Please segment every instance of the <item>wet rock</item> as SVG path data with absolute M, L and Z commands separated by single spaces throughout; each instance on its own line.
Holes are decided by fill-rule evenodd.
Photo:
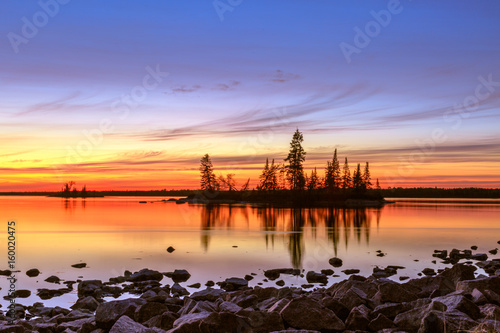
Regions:
M 376 278 L 386 278 L 397 274 L 397 269 L 392 267 L 380 268 L 377 266 L 378 267 L 374 267 L 373 270 L 372 276 Z
M 424 268 L 422 271 L 423 274 L 427 276 L 433 276 L 437 274 L 434 269 L 430 268 Z
M 138 306 L 145 304 L 147 302 L 143 299 L 138 298 L 136 299 L 131 299 L 112 301 L 100 304 L 96 310 L 95 320 L 98 328 L 106 329 L 110 329 L 118 319 L 122 316 L 134 317 L 135 312 Z
M 399 314 L 395 317 L 394 322 L 398 328 L 412 331 L 413 330 L 417 330 L 420 328 L 422 320 L 426 315 L 432 311 L 436 311 L 443 312 L 447 310 L 446 305 L 436 301 L 434 301 L 428 305 L 412 309 Z
M 410 277 L 408 276 L 400 276 L 399 279 L 400 281 L 404 281 L 410 279 Z
M 205 286 L 210 287 L 215 286 L 215 282 L 211 280 L 209 280 L 205 285 Z
M 281 273 L 282 274 L 295 275 L 299 275 L 301 270 L 289 268 L 282 268 L 280 269 L 272 269 L 264 271 L 264 275 L 269 279 L 271 280 L 275 280 L 279 278 Z
M 487 260 L 488 258 L 487 254 L 483 253 L 479 254 L 475 254 L 470 257 L 470 259 L 474 260 L 483 261 Z
M 374 299 L 378 304 L 385 303 L 395 303 L 408 302 L 418 299 L 417 295 L 409 291 L 403 286 L 398 283 L 394 282 L 390 280 L 386 280 L 384 283 L 379 284 L 377 293 L 375 294 Z
M 43 300 L 52 299 L 50 298 L 57 297 L 63 295 L 72 291 L 71 289 L 64 288 L 56 289 L 52 289 L 40 288 L 42 289 L 37 289 L 37 296 L 38 296 Z
M 272 312 L 252 311 L 242 310 L 235 314 L 246 318 L 250 325 L 250 332 L 259 333 L 263 333 L 274 332 L 284 330 L 284 324 L 282 318 L 278 312 Z
M 233 277 L 231 278 L 227 278 L 222 284 L 221 282 L 221 287 L 227 291 L 231 291 L 238 290 L 243 288 L 248 287 L 248 281 L 244 279 Z
M 467 280 L 471 280 L 475 278 L 474 273 L 476 271 L 476 267 L 469 265 L 461 264 L 457 264 L 453 266 L 453 267 L 442 272 L 439 276 L 446 279 L 451 281 L 455 285 L 460 281 Z
M 134 321 L 129 317 L 125 315 L 123 315 L 116 321 L 109 332 L 110 333 L 143 333 L 150 332 L 147 327 L 144 326 Z
M 180 296 L 189 295 L 190 293 L 183 287 L 177 283 L 174 283 L 172 287 L 171 288 L 171 292 L 172 294 L 176 294 Z
M 153 317 L 144 323 L 145 326 L 150 327 L 154 327 L 165 330 L 168 330 L 172 328 L 174 323 L 179 317 L 180 316 L 176 313 L 170 312 L 165 312 L 161 314 Z
M 128 280 L 132 282 L 151 281 L 161 281 L 163 278 L 163 274 L 157 271 L 146 268 L 132 274 L 128 277 Z
M 79 309 L 83 309 L 88 310 L 94 312 L 100 304 L 94 297 L 90 296 L 86 296 L 77 300 L 77 302 L 69 308 L 76 310 Z
M 244 279 L 248 281 L 250 281 L 254 279 L 255 278 L 251 275 L 248 275 L 248 274 L 244 276 Z
M 344 323 L 336 316 L 334 312 L 324 306 L 320 303 L 308 297 L 300 297 L 290 301 L 280 312 L 281 316 L 286 323 L 292 327 L 300 329 L 321 330 L 344 330 L 345 328 Z
M 456 290 L 458 291 L 462 290 L 468 293 L 472 293 L 474 289 L 477 289 L 486 295 L 486 291 L 492 291 L 497 294 L 500 294 L 500 276 L 493 276 L 489 277 L 478 278 L 473 280 L 469 280 L 459 281 L 456 286 Z
M 174 252 L 175 250 L 176 249 L 171 246 L 170 245 L 167 249 L 167 252 L 170 253 Z
M 448 255 L 448 251 L 446 250 L 434 250 L 433 258 L 434 257 L 436 257 L 442 259 L 446 259 Z
M 201 284 L 199 283 L 195 283 L 187 286 L 190 288 L 194 288 L 197 289 L 201 287 Z
M 26 298 L 32 295 L 30 290 L 20 289 L 21 290 L 16 290 L 15 295 L 19 298 Z
M 223 297 L 226 293 L 224 290 L 219 289 L 207 288 L 207 289 L 200 291 L 194 293 L 190 295 L 190 298 L 197 301 L 209 301 L 214 302 L 219 298 Z
M 491 254 L 494 255 L 496 255 L 498 253 L 498 249 L 496 248 L 492 250 L 487 251 Z
M 306 279 L 308 283 L 321 283 L 326 284 L 328 283 L 328 279 L 326 275 L 312 271 L 308 271 L 306 275 Z
M 322 271 L 321 269 L 321 274 L 323 274 L 329 276 L 333 275 L 334 273 L 335 272 L 331 269 L 323 269 Z
M 276 280 L 276 285 L 280 286 L 284 286 L 285 285 L 285 281 L 283 280 L 278 280 L 277 282 Z
M 343 270 L 342 272 L 347 275 L 356 274 L 357 274 L 361 271 L 358 269 L 345 269 L 347 270 Z
M 101 280 L 85 280 L 78 283 L 78 297 L 80 298 L 88 296 L 91 296 L 97 299 L 101 297 L 103 284 Z
M 457 310 L 462 312 L 466 314 L 471 318 L 475 320 L 480 319 L 481 315 L 479 307 L 470 300 L 462 295 L 445 295 L 447 296 L 437 297 L 432 300 L 437 301 L 445 305 L 449 311 Z
M 347 329 L 352 330 L 366 330 L 370 322 L 370 311 L 365 305 L 361 305 L 356 307 L 351 310 L 347 319 L 345 323 Z
M 71 265 L 71 267 L 78 268 L 84 268 L 88 265 L 85 263 L 79 263 Z
M 376 318 L 370 321 L 368 325 L 368 329 L 375 332 L 384 329 L 396 327 L 393 321 L 389 319 L 385 316 L 383 314 L 379 313 L 376 317 Z
M 149 302 L 144 304 L 137 307 L 134 314 L 134 319 L 136 322 L 143 323 L 149 320 L 153 317 L 161 314 L 168 311 L 168 307 L 164 304 L 156 302 Z
M 343 263 L 344 262 L 340 259 L 335 257 L 330 259 L 329 260 L 329 264 L 333 266 L 334 267 L 341 267 Z
M 478 246 L 473 245 L 472 247 L 471 245 L 471 250 L 477 250 L 478 248 Z
M 28 269 L 30 270 L 26 271 L 26 275 L 29 277 L 35 277 L 39 275 L 40 273 L 41 272 L 37 269 L 35 268 L 33 269 Z
M 59 277 L 53 275 L 51 276 L 50 276 L 43 281 L 45 281 L 51 283 L 55 283 L 59 284 L 61 280 L 60 279 Z
M 11 270 L 0 270 L 0 276 L 9 276 L 13 273 L 12 272 Z
M 191 275 L 187 270 L 183 269 L 177 270 L 177 269 L 172 273 L 171 277 L 174 282 L 178 283 L 187 281 L 191 276 Z

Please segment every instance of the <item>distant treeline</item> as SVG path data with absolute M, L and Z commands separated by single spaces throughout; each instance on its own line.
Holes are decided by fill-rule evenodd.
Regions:
M 188 195 L 196 193 L 198 191 L 185 189 L 183 190 L 168 190 L 164 189 L 162 190 L 119 190 L 97 191 L 86 191 L 83 197 L 92 197 L 115 196 L 172 196 L 187 197 Z M 60 191 L 59 192 L 55 192 L 0 192 L 0 195 L 7 195 L 30 196 L 46 196 L 69 197 L 82 197 L 81 191 L 72 192 L 68 194 L 66 194 Z
M 487 188 L 476 188 L 472 187 L 468 188 L 436 188 L 438 187 L 430 188 L 419 187 L 411 188 L 405 188 L 400 187 L 396 188 L 381 189 L 381 193 L 384 197 L 405 198 L 500 198 L 500 188 L 489 189 Z

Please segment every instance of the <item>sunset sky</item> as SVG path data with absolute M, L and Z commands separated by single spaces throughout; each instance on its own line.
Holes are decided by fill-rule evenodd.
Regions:
M 352 171 L 357 163 L 370 162 L 373 178 L 379 178 L 382 186 L 500 187 L 500 1 L 325 1 L 213 0 L 199 1 L 135 1 L 59 0 L 23 1 L 7 0 L 0 3 L 0 101 L 0 191 L 59 190 L 64 182 L 72 180 L 91 189 L 164 189 L 197 188 L 199 184 L 199 159 L 206 153 L 210 154 L 217 173 L 234 173 L 239 186 L 250 176 L 255 186 L 267 156 L 283 162 L 296 127 L 303 133 L 307 171 L 316 166 L 321 174 L 336 147 L 341 161 L 348 156 Z

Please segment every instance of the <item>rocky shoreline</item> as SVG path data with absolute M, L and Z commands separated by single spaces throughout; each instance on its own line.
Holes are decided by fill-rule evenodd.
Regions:
M 424 270 L 422 277 L 399 283 L 387 278 L 402 268 L 398 266 L 376 267 L 370 277 L 359 276 L 355 270 L 343 273 L 352 275 L 347 279 L 328 287 L 324 286 L 333 270 L 329 269 L 305 274 L 309 284 L 302 287 L 318 286 L 311 291 L 295 287 L 249 287 L 247 282 L 253 278 L 250 274 L 242 278 L 230 278 L 220 282 L 207 282 L 206 289 L 191 293 L 179 284 L 190 279 L 190 274 L 185 270 L 163 273 L 148 269 L 144 269 L 134 273 L 126 271 L 123 276 L 110 278 L 107 283 L 99 280 L 65 281 L 67 288 L 38 290 L 38 294 L 43 300 L 73 290 L 73 284 L 78 283 L 78 300 L 68 309 L 57 307 L 45 307 L 42 302 L 27 306 L 14 304 L 15 320 L 11 323 L 7 310 L 0 314 L 0 332 L 79 332 L 83 333 L 124 332 L 168 332 L 173 333 L 196 332 L 416 332 L 500 332 L 500 259 L 489 259 L 486 254 L 473 254 L 468 250 L 459 251 L 455 249 L 449 252 L 445 250 L 436 250 L 433 256 L 454 265 L 439 272 Z M 264 272 L 269 280 L 278 280 L 282 274 L 304 274 L 296 269 L 275 269 Z M 138 297 L 104 302 L 103 297 L 118 297 L 124 293 L 134 294 Z M 333 257 L 328 263 L 335 268 L 342 266 L 342 260 Z M 159 283 L 165 276 L 173 280 L 173 285 Z M 478 266 L 489 275 L 474 276 Z M 26 274 L 35 276 L 38 270 L 28 270 Z M 195 283 L 187 287 L 200 288 L 201 284 Z

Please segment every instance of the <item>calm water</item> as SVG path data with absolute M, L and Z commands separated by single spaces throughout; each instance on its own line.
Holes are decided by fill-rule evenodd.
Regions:
M 291 267 L 317 271 L 331 267 L 327 260 L 336 255 L 344 260 L 344 266 L 333 270 L 340 276 L 329 280 L 331 284 L 347 277 L 340 270 L 357 267 L 363 275 L 369 276 L 375 266 L 399 265 L 407 267 L 392 278 L 397 280 L 400 275 L 415 277 L 424 267 L 442 268 L 447 265 L 432 263 L 434 249 L 465 249 L 477 244 L 479 253 L 495 248 L 500 237 L 500 200 L 472 201 L 402 200 L 381 209 L 333 209 L 321 208 L 297 210 L 260 208 L 247 206 L 224 206 L 214 207 L 158 202 L 164 197 L 119 197 L 67 200 L 59 198 L 6 196 L 0 198 L 0 220 L 4 225 L 4 236 L 0 236 L 0 247 L 3 251 L 0 269 L 7 269 L 7 221 L 16 220 L 17 255 L 16 268 L 20 270 L 17 289 L 31 289 L 33 294 L 28 299 L 18 299 L 18 303 L 29 304 L 40 300 L 36 295 L 36 288 L 61 288 L 65 286 L 43 282 L 49 275 L 56 275 L 65 280 L 88 279 L 101 279 L 106 281 L 111 277 L 122 275 L 125 270 L 135 271 L 146 267 L 164 272 L 185 268 L 193 275 L 187 284 L 210 280 L 219 281 L 232 276 L 240 277 L 252 273 L 258 274 L 249 284 L 255 285 L 264 279 L 263 269 Z M 75 292 L 43 302 L 47 305 L 68 307 L 77 298 Z M 0 277 L 0 301 L 4 309 L 7 303 L 3 298 L 8 290 L 6 277 Z M 282 275 L 288 286 L 306 283 L 305 278 Z M 37 268 L 43 273 L 35 278 L 29 278 L 23 273 L 30 268 Z M 88 268 L 77 269 L 70 266 L 79 262 L 87 262 Z M 170 254 L 165 250 L 171 245 L 177 250 Z M 377 250 L 382 250 L 386 257 L 376 257 Z M 170 279 L 164 278 L 162 284 L 173 283 Z M 271 280 L 263 285 L 275 285 Z M 143 200 L 147 200 L 148 204 L 139 204 Z

